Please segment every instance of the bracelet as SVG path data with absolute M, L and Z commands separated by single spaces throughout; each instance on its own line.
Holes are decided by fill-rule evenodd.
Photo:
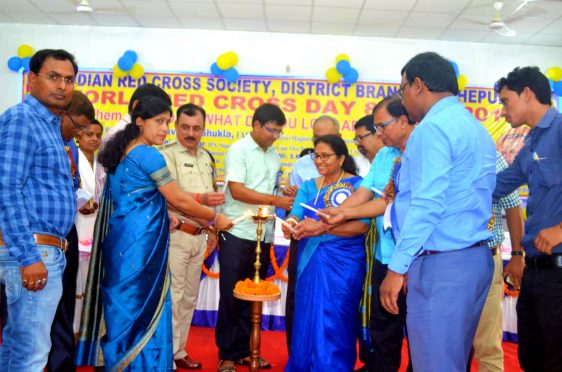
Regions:
M 295 225 L 299 223 L 299 221 L 294 217 L 290 217 L 285 220 L 287 222 L 291 221 L 295 223 Z
M 524 256 L 524 251 L 522 250 L 512 250 L 511 255 L 512 256 Z

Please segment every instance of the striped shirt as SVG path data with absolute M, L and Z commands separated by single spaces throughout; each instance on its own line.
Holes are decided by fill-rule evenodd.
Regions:
M 4 241 L 9 252 L 23 267 L 38 262 L 41 258 L 32 234 L 48 234 L 64 239 L 73 225 L 76 209 L 76 203 L 68 157 L 65 151 L 61 134 L 61 119 L 53 114 L 33 96 L 29 95 L 24 98 L 23 102 L 10 108 L 0 116 L 0 225 Z

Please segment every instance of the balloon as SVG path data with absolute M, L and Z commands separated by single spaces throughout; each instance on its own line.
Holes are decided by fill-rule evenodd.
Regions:
M 340 61 L 343 60 L 345 60 L 349 62 L 350 60 L 349 56 L 345 54 L 340 54 L 336 56 L 335 60 L 336 64 Z
M 359 75 L 357 70 L 353 68 L 350 68 L 350 71 L 346 74 L 344 76 L 344 81 L 349 84 L 353 84 L 353 83 L 357 82 Z
M 224 71 L 224 76 L 227 81 L 227 82 L 231 83 L 236 82 L 237 78 L 238 80 L 239 75 L 238 71 L 233 67 Z
M 336 67 L 337 71 L 341 74 L 345 76 L 352 68 L 350 62 L 346 60 L 341 60 L 337 62 Z
M 558 97 L 562 97 L 562 81 L 559 81 L 554 83 L 554 92 Z
M 17 52 L 18 56 L 23 59 L 23 58 L 30 57 L 34 54 L 34 51 L 32 47 L 26 44 L 23 44 L 19 46 Z
M 130 76 L 134 79 L 140 79 L 144 74 L 144 69 L 140 64 L 136 63 L 135 63 L 129 72 Z
M 26 57 L 22 59 L 22 66 L 24 69 L 24 71 L 29 72 L 30 70 L 30 63 L 31 57 Z
M 548 79 L 551 92 L 554 91 L 554 81 L 552 79 Z
M 9 59 L 7 63 L 8 68 L 12 71 L 17 72 L 21 69 L 22 65 L 22 61 L 19 56 L 14 56 L 10 58 Z
M 551 79 L 555 82 L 562 80 L 562 68 L 561 68 L 557 66 L 556 67 L 552 67 L 547 70 L 546 73 L 547 78 Z
M 461 74 L 457 79 L 458 83 L 459 91 L 461 91 L 465 89 L 468 82 L 468 81 L 467 77 Z
M 118 78 L 122 78 L 126 77 L 128 73 L 125 71 L 121 70 L 117 64 L 113 66 L 113 74 Z
M 133 63 L 134 64 L 137 62 L 138 58 L 138 57 L 137 53 L 131 50 L 129 50 L 124 53 L 123 57 L 130 59 Z
M 212 74 L 216 76 L 220 76 L 222 75 L 224 71 L 217 66 L 217 63 L 213 63 L 210 68 Z
M 449 61 L 453 67 L 453 68 L 455 72 L 456 77 L 459 78 L 460 72 L 459 68 L 457 63 L 453 61 Z
M 328 81 L 328 82 L 333 84 L 339 82 L 342 77 L 342 76 L 337 70 L 335 67 L 330 67 L 326 72 L 326 77 Z
M 119 57 L 118 64 L 119 68 L 124 71 L 128 71 L 127 72 L 131 70 L 134 64 L 134 62 L 129 58 L 124 56 L 120 58 Z
M 236 53 L 232 51 L 228 51 L 230 52 L 225 53 L 225 55 L 227 59 L 232 65 L 231 67 L 234 67 L 238 62 L 238 57 Z

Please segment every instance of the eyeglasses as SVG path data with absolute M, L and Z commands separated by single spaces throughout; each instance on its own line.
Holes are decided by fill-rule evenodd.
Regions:
M 393 118 L 383 123 L 377 124 L 375 122 L 374 127 L 377 131 L 384 131 L 384 128 L 396 120 L 398 119 L 396 118 L 393 117 Z
M 365 138 L 373 134 L 373 132 L 368 132 L 370 133 L 363 134 L 365 135 L 355 136 L 353 140 L 356 142 L 360 142 Z
M 330 154 L 323 153 L 321 154 L 315 152 L 310 154 L 311 156 L 313 161 L 317 159 L 322 161 L 326 161 L 332 156 L 336 156 L 336 153 Z
M 403 85 L 400 85 L 399 90 L 398 88 L 397 94 L 402 101 L 403 99 L 404 89 L 406 85 L 409 85 L 409 82 L 406 81 Z
M 69 113 L 63 111 L 60 113 L 62 117 L 66 115 L 69 119 L 74 127 L 76 129 L 80 131 L 85 130 L 89 127 L 90 123 L 88 125 L 84 126 L 81 125 L 76 122 Z
M 57 74 L 49 73 L 50 74 L 36 73 L 37 76 L 40 76 L 45 78 L 53 82 L 59 82 L 64 81 L 64 83 L 70 85 L 74 85 L 75 83 L 75 79 L 70 77 L 64 77 Z
M 283 134 L 283 131 L 267 127 L 268 126 L 264 126 L 261 128 L 263 128 L 271 134 L 273 135 L 280 136 Z

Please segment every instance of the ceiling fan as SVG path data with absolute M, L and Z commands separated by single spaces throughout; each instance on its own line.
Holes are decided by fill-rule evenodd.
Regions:
M 496 10 L 496 14 L 493 18 L 488 25 L 490 29 L 494 30 L 494 31 L 503 36 L 512 37 L 516 36 L 517 32 L 513 29 L 509 28 L 507 24 L 503 20 L 501 12 L 504 5 L 504 1 L 497 1 L 493 3 L 494 10 Z
M 81 0 L 79 4 L 76 7 L 76 11 L 80 13 L 89 13 L 93 12 L 94 9 L 91 6 L 89 2 L 89 0 Z
M 83 13 L 87 14 L 89 13 L 114 14 L 118 14 L 125 11 L 121 8 L 95 8 L 91 6 L 90 0 L 79 0 L 81 1 L 74 0 L 70 0 L 75 7 L 75 11 L 79 13 Z

